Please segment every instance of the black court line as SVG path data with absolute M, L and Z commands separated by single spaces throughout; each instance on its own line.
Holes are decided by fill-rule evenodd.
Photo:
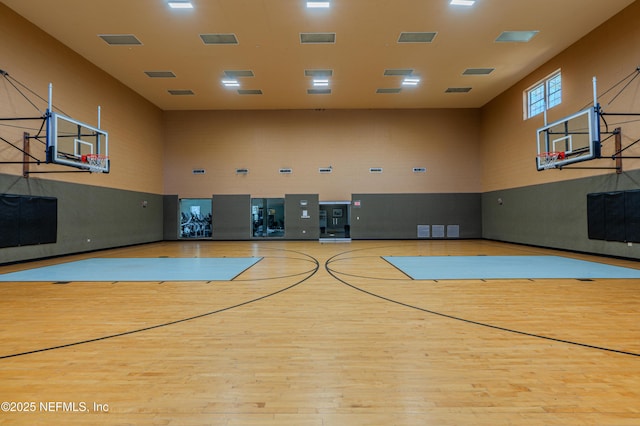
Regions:
M 381 256 L 377 255 L 371 255 L 369 256 L 360 256 L 343 259 L 336 259 L 332 261 L 332 263 L 337 262 L 344 260 L 361 259 L 369 259 L 373 258 L 379 260 L 383 260 L 395 269 L 401 273 L 406 277 L 404 278 L 393 278 L 379 277 L 365 276 L 358 274 L 351 274 L 343 272 L 339 273 L 343 276 L 348 276 L 358 278 L 363 278 L 372 280 L 389 281 L 400 281 L 415 280 L 409 276 L 403 271 L 385 259 Z M 432 281 L 437 282 L 437 280 L 420 280 L 423 281 Z
M 248 266 L 242 270 L 232 278 L 228 281 L 233 281 L 238 277 L 244 273 L 244 272 L 261 262 L 264 258 L 265 257 L 260 257 L 260 259 L 256 262 Z
M 177 320 L 123 332 L 75 342 L 6 355 L 0 355 L 0 360 L 61 349 L 92 343 L 139 333 L 182 323 L 210 316 L 216 314 L 224 312 L 263 300 L 287 291 L 303 283 L 316 274 L 320 266 L 319 262 L 316 258 L 301 252 L 287 250 L 281 250 L 286 252 L 296 253 L 306 257 L 311 262 L 315 264 L 315 268 L 311 270 L 310 274 L 291 285 L 271 293 L 243 302 L 216 310 Z M 280 250 L 282 249 L 264 249 L 267 250 Z
M 522 331 L 471 320 L 435 311 L 398 301 L 369 291 L 356 286 L 339 277 L 341 273 L 330 268 L 329 265 L 337 261 L 337 257 L 357 251 L 370 250 L 374 248 L 364 248 L 344 252 L 334 255 L 325 262 L 325 270 L 335 279 L 345 285 L 353 289 L 373 297 L 408 308 L 453 320 L 510 333 L 571 345 L 632 356 L 640 357 L 640 353 L 636 353 L 628 351 L 609 348 L 600 346 L 577 342 Z
M 243 279 L 237 279 L 237 277 L 232 280 L 235 282 L 258 281 L 265 281 L 277 279 L 287 278 L 291 278 L 297 276 L 304 275 L 313 271 L 315 273 L 319 267 L 319 262 L 314 258 L 310 256 L 306 258 L 290 258 L 282 256 L 270 256 L 269 259 L 277 259 L 298 260 L 311 263 L 315 265 L 315 268 L 310 269 L 310 270 L 288 275 L 277 276 L 261 278 Z M 256 265 L 255 264 L 250 267 L 247 270 Z
M 382 256 L 379 257 L 386 262 L 388 264 L 407 277 L 408 279 L 413 280 L 415 279 L 412 277 L 399 267 L 396 265 L 390 262 L 386 257 Z

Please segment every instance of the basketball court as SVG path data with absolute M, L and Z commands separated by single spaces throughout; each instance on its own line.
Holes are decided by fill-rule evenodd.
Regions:
M 0 267 L 0 323 L 13 325 L 2 333 L 3 392 L 23 401 L 34 399 L 86 402 L 92 407 L 89 417 L 56 412 L 56 422 L 101 421 L 100 407 L 108 406 L 109 422 L 161 423 L 170 420 L 183 424 L 253 424 L 266 416 L 271 424 L 422 424 L 425 417 L 443 424 L 489 424 L 490 420 L 552 424 L 617 423 L 627 415 L 632 425 L 635 413 L 625 411 L 639 402 L 633 378 L 640 374 L 637 312 L 640 306 L 637 289 L 637 263 L 487 241 L 355 241 L 348 245 L 311 242 L 168 242 L 104 251 L 97 256 L 81 255 Z M 15 316 L 14 304 L 21 303 L 28 315 Z M 186 389 L 195 387 L 203 397 L 189 398 Z M 4 419 L 24 419 L 16 413 L 3 413 Z M 30 419 L 50 419 L 41 413 L 29 413 Z M 436 268 L 438 276 L 418 275 Z M 11 379 L 13 371 L 21 371 L 20 380 Z M 510 264 L 514 258 L 529 265 Z M 540 271 L 553 278 L 533 276 Z M 196 276 L 201 266 L 206 276 Z

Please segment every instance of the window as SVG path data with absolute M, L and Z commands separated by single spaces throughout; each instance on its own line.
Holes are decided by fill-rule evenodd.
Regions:
M 533 117 L 551 108 L 560 104 L 562 100 L 562 83 L 560 70 L 545 79 L 537 83 L 525 91 L 525 104 L 526 108 L 525 115 L 525 119 Z

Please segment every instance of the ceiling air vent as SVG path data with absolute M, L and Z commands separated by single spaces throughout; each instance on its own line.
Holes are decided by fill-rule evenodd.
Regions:
M 435 32 L 402 32 L 398 39 L 398 43 L 431 43 L 434 39 L 437 33 Z
M 410 76 L 412 75 L 414 70 L 412 69 L 385 69 L 384 74 L 384 76 Z
M 333 74 L 333 70 L 329 69 L 305 69 L 304 73 L 306 77 L 325 77 L 323 78 L 331 77 Z
M 383 168 L 379 167 L 373 167 L 369 169 L 370 173 L 381 173 L 383 172 Z
M 188 90 L 167 90 L 167 93 L 168 91 L 170 95 L 177 96 L 194 95 L 193 90 L 186 89 Z
M 524 43 L 529 42 L 539 31 L 503 31 L 498 37 L 495 41 L 498 42 L 514 42 L 519 43 L 517 42 Z
M 200 37 L 205 44 L 210 45 L 235 45 L 239 43 L 235 34 L 200 34 Z
M 205 174 L 205 169 L 193 169 L 192 172 L 194 175 L 199 174 Z
M 250 77 L 254 77 L 254 74 L 252 70 L 225 70 L 224 72 L 225 76 L 231 78 Z
M 241 95 L 261 95 L 264 93 L 259 89 L 239 89 L 237 92 Z
M 246 168 L 237 168 L 236 170 L 236 174 L 243 175 L 244 175 L 248 174 L 249 170 Z
M 175 96 L 188 95 L 194 95 L 194 92 L 191 90 L 186 89 L 188 90 L 168 90 L 168 93 Z
M 300 40 L 301 44 L 332 44 L 336 42 L 336 33 L 300 33 Z
M 103 40 L 110 45 L 123 45 L 127 46 L 136 45 L 142 45 L 142 42 L 135 37 L 137 36 L 130 34 L 102 34 L 98 36 L 103 39 Z
M 171 71 L 146 71 L 144 72 L 148 77 L 153 78 L 174 78 L 177 76 Z
M 450 87 L 445 90 L 445 93 L 468 93 L 473 88 L 469 87 Z
M 491 73 L 496 69 L 493 68 L 467 68 L 463 73 L 463 75 L 487 75 Z
M 414 173 L 426 173 L 426 168 L 424 167 L 414 167 L 413 170 Z
M 319 173 L 324 174 L 332 173 L 332 167 L 323 167 L 319 168 Z
M 376 91 L 377 94 L 396 94 L 401 92 L 401 88 L 378 88 Z
M 331 89 L 308 89 L 307 92 L 310 95 L 331 94 Z
M 282 174 L 290 174 L 292 173 L 292 169 L 290 168 L 281 168 L 280 170 L 279 168 L 279 173 Z

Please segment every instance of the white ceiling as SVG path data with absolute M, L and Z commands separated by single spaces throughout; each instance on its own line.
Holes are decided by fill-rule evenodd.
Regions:
M 168 110 L 217 109 L 338 109 L 403 108 L 479 108 L 634 1 L 626 0 L 478 0 L 473 7 L 453 6 L 446 0 L 333 0 L 329 10 L 308 10 L 303 0 L 191 0 L 195 8 L 188 10 L 171 10 L 164 0 L 1 0 L 9 7 L 162 109 Z M 305 69 L 329 69 L 334 72 L 330 82 L 331 94 L 309 95 L 307 90 L 312 88 L 312 78 L 305 76 Z M 378 94 L 377 89 L 401 88 L 402 77 L 384 76 L 385 69 L 412 69 L 421 80 L 418 86 L 406 88 L 395 94 Z M 262 95 L 243 95 L 222 85 L 225 70 L 251 70 L 255 76 L 240 78 L 241 90 L 261 90 Z M 495 40 L 504 31 L 531 31 L 540 31 L 529 43 L 502 43 Z M 301 45 L 300 33 L 332 32 L 336 34 L 335 44 Z M 133 34 L 142 42 L 140 46 L 109 46 L 99 34 Z M 199 35 L 212 33 L 236 34 L 238 45 L 205 45 Z M 401 32 L 437 32 L 432 43 L 397 43 Z M 495 68 L 491 74 L 476 76 L 462 75 L 466 68 Z M 175 78 L 149 78 L 144 71 L 173 71 Z M 450 87 L 471 87 L 469 93 L 444 93 Z M 169 90 L 191 90 L 195 94 L 178 96 L 169 94 Z

